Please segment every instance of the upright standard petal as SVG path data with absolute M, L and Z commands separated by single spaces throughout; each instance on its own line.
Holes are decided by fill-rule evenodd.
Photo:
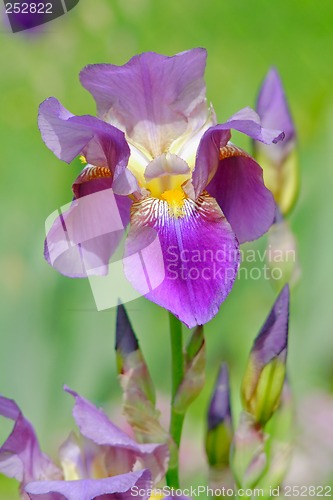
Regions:
M 14 478 L 20 482 L 22 487 L 30 481 L 51 478 L 57 479 L 61 477 L 61 472 L 40 449 L 38 441 L 33 428 L 29 421 L 25 419 L 18 405 L 12 400 L 0 396 L 0 415 L 15 422 L 15 424 L 12 432 L 6 441 L 0 448 L 0 473 L 4 474 L 9 477 Z
M 75 405 L 73 411 L 73 415 L 82 435 L 89 439 L 98 445 L 106 447 L 108 451 L 109 474 L 122 473 L 132 469 L 134 465 L 138 462 L 145 468 L 151 472 L 154 481 L 158 482 L 164 475 L 166 471 L 169 457 L 168 445 L 164 444 L 138 444 L 111 422 L 102 410 L 97 408 L 91 403 L 80 396 L 69 388 L 65 388 L 75 399 Z
M 50 216 L 46 222 L 46 235 L 44 255 L 48 263 L 64 275 L 72 277 L 86 277 L 92 275 L 107 275 L 109 261 L 124 234 L 129 217 L 130 200 L 126 197 L 118 196 L 114 194 L 112 189 L 103 189 L 103 190 L 84 195 Z M 75 190 L 82 194 L 81 188 L 77 184 Z M 93 187 L 93 183 L 89 183 L 88 191 Z M 95 188 L 99 185 L 94 184 Z
M 89 163 L 98 167 L 105 167 L 109 169 L 114 180 L 125 178 L 121 191 L 116 194 L 128 194 L 139 189 L 134 176 L 126 168 L 130 152 L 128 145 L 122 132 L 116 128 L 92 116 L 74 116 L 67 110 L 54 98 L 49 98 L 40 105 L 38 122 L 42 137 L 48 148 L 60 159 L 69 163 L 79 154 L 83 154 Z
M 140 498 L 143 500 L 148 500 L 148 493 L 152 487 L 150 477 L 150 473 L 146 470 L 133 472 L 111 477 L 100 479 L 85 479 L 73 481 L 47 481 L 31 482 L 26 486 L 26 490 L 31 500 L 100 500 L 104 499 L 115 500 L 129 500 L 133 498 L 132 489 L 137 492 L 141 492 Z
M 133 143 L 138 145 L 152 158 L 164 153 L 172 142 L 185 132 L 189 121 L 197 119 L 197 114 L 202 116 L 203 123 L 195 125 L 201 127 L 208 116 L 202 114 L 201 104 L 205 99 L 205 86 L 203 78 L 206 60 L 206 51 L 202 49 L 194 49 L 169 57 L 150 52 L 133 57 L 125 66 L 118 66 L 107 64 L 90 65 L 81 71 L 81 83 L 95 98 L 100 118 L 124 130 L 128 139 Z
M 218 311 L 219 307 L 230 291 L 236 276 L 240 259 L 237 240 L 229 224 L 214 199 L 205 193 L 195 201 L 189 198 L 164 200 L 147 198 L 132 205 L 131 228 L 126 242 L 125 257 L 133 256 L 135 254 L 141 255 L 142 250 L 147 246 L 147 227 L 156 232 L 163 255 L 163 260 L 159 260 L 156 256 L 150 255 L 149 268 L 150 274 L 161 277 L 161 284 L 147 293 L 146 298 L 169 310 L 189 327 L 208 322 Z M 124 259 L 125 275 L 136 289 L 145 294 L 148 276 L 135 265 L 131 264 L 135 259 Z

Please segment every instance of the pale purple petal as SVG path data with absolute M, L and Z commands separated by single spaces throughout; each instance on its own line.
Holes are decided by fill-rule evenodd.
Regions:
M 253 240 L 258 238 L 268 230 L 274 221 L 275 211 L 275 202 L 272 193 L 265 187 L 263 179 L 263 172 L 261 168 L 254 159 L 242 150 L 229 144 L 220 150 L 220 156 L 217 169 L 213 178 L 206 188 L 210 195 L 216 199 L 237 237 L 240 243 Z
M 92 116 L 74 116 L 67 110 L 54 98 L 49 98 L 40 105 L 38 122 L 42 137 L 48 148 L 60 159 L 69 163 L 79 154 L 83 154 L 89 163 L 95 166 L 108 167 L 114 179 L 125 176 L 128 181 L 122 186 L 123 190 L 117 194 L 128 194 L 138 189 L 135 179 L 129 172 L 125 173 L 130 151 L 122 131 Z
M 128 500 L 134 498 L 130 489 L 135 487 L 135 491 L 141 490 L 144 494 L 139 498 L 143 500 L 148 500 L 148 492 L 151 488 L 150 473 L 146 470 L 133 472 L 117 476 L 100 479 L 86 479 L 71 481 L 49 481 L 31 482 L 26 486 L 26 490 L 31 500 L 124 500 Z
M 265 144 L 276 144 L 284 139 L 285 135 L 283 130 L 276 126 L 272 127 L 262 124 L 260 117 L 253 109 L 246 107 L 241 110 L 228 119 L 228 121 L 221 126 L 229 126 L 230 129 L 234 129 L 247 135 L 252 138 Z
M 271 68 L 266 77 L 261 87 L 257 102 L 257 112 L 261 119 L 262 126 L 269 128 L 274 128 L 282 130 L 285 134 L 285 138 L 283 142 L 279 143 L 278 147 L 282 149 L 286 148 L 289 142 L 295 139 L 295 129 L 288 105 L 286 97 L 281 80 L 279 76 L 278 72 L 275 68 Z
M 283 139 L 284 135 L 282 131 L 266 129 L 261 126 L 259 116 L 251 108 L 245 108 L 232 116 L 227 122 L 212 127 L 205 132 L 200 142 L 197 154 L 195 169 L 192 176 L 192 182 L 196 196 L 199 196 L 213 177 L 219 165 L 220 150 L 226 146 L 231 136 L 231 129 L 234 129 L 247 135 L 253 139 L 260 141 L 266 144 L 276 143 Z
M 149 469 L 154 480 L 158 481 L 162 478 L 166 471 L 168 461 L 169 453 L 167 445 L 163 444 L 138 444 L 125 433 L 112 423 L 106 415 L 101 409 L 97 409 L 93 404 L 81 397 L 75 392 L 67 388 L 64 389 L 75 397 L 75 405 L 73 411 L 73 415 L 82 435 L 101 446 L 110 447 L 108 454 L 110 467 L 117 467 L 117 473 L 123 462 L 127 470 L 131 470 L 135 463 L 139 460 L 143 467 Z
M 125 197 L 113 195 L 113 189 L 104 189 L 93 193 L 84 195 L 48 218 L 46 222 L 46 235 L 44 255 L 48 263 L 64 275 L 72 277 L 86 277 L 92 275 L 107 275 L 109 261 L 124 234 L 129 218 L 130 201 Z
M 28 481 L 51 478 L 60 478 L 61 474 L 59 470 L 45 454 L 41 452 L 38 441 L 33 428 L 29 421 L 25 419 L 18 405 L 12 400 L 0 396 L 0 415 L 15 422 L 14 427 L 12 432 L 6 441 L 0 448 L 0 473 L 17 480 L 24 486 Z
M 95 97 L 99 117 L 125 131 L 128 138 L 133 142 L 146 150 L 151 157 L 155 157 L 167 150 L 169 145 L 187 129 L 189 120 L 197 121 L 197 115 L 201 117 L 202 113 L 202 103 L 205 99 L 205 85 L 203 79 L 206 60 L 206 51 L 202 49 L 194 49 L 169 57 L 150 52 L 133 57 L 125 66 L 118 66 L 107 64 L 92 65 L 85 68 L 80 74 L 82 85 Z M 206 113 L 202 118 L 203 124 L 207 117 Z
M 206 323 L 215 316 L 231 289 L 237 273 L 239 262 L 238 242 L 231 228 L 214 199 L 205 194 L 195 202 L 187 197 L 183 204 L 182 213 L 176 216 L 172 213 L 166 201 L 148 198 L 133 205 L 131 227 L 126 243 L 124 266 L 126 276 L 133 286 L 150 300 L 169 310 L 189 327 Z M 162 261 L 157 254 L 151 253 L 146 259 L 144 251 L 147 246 L 147 230 L 149 229 L 156 231 L 163 257 Z M 151 276 L 160 276 L 159 285 L 146 292 L 146 285 Z M 134 255 L 142 256 L 142 260 L 146 262 L 146 269 L 138 266 L 136 260 L 128 258 Z

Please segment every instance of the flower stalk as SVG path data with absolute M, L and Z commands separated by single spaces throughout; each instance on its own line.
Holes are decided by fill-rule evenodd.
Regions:
M 174 453 L 176 456 L 170 458 L 171 467 L 170 466 L 166 476 L 168 486 L 179 488 L 179 474 L 178 470 L 179 466 L 179 450 L 181 439 L 182 430 L 185 414 L 185 412 L 180 413 L 175 410 L 174 403 L 177 393 L 177 391 L 183 379 L 184 373 L 184 359 L 183 350 L 182 327 L 181 323 L 173 314 L 169 313 L 170 334 L 171 348 L 171 353 L 172 393 L 170 423 L 170 434 L 176 446 Z

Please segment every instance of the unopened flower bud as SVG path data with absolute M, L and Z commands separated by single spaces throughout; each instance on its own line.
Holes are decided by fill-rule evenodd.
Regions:
M 278 73 L 276 69 L 272 68 L 268 73 L 261 87 L 257 102 L 257 112 L 261 119 L 261 123 L 265 127 L 278 128 L 285 133 L 285 139 L 277 144 L 266 146 L 258 141 L 254 141 L 254 156 L 263 169 L 265 185 L 270 189 L 282 213 L 285 215 L 289 212 L 293 205 L 297 196 L 299 183 L 298 158 L 296 148 L 296 136 L 294 124 L 291 116 L 283 87 Z
M 287 284 L 281 292 L 276 301 L 266 321 L 254 343 L 250 356 L 244 379 L 242 385 L 242 397 L 244 409 L 254 417 L 255 421 L 263 426 L 268 421 L 279 405 L 285 378 L 286 370 L 287 345 L 288 339 L 289 307 L 289 288 Z
M 209 463 L 211 467 L 225 468 L 229 462 L 229 453 L 233 434 L 231 414 L 230 399 L 229 377 L 227 365 L 223 364 L 220 369 L 210 404 L 208 412 L 207 422 L 208 426 L 206 436 L 206 452 Z
M 139 344 L 130 322 L 124 306 L 120 304 L 117 309 L 116 336 L 116 340 L 115 347 L 117 355 L 117 362 L 118 372 L 120 376 L 128 376 L 131 372 L 135 371 L 135 382 L 137 387 L 137 391 L 143 392 L 144 396 L 154 404 L 155 404 L 155 389 L 142 353 L 140 349 Z

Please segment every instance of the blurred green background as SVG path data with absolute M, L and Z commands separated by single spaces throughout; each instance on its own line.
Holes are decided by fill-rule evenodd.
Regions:
M 44 224 L 47 215 L 71 200 L 71 184 L 82 166 L 78 162 L 68 165 L 57 160 L 42 142 L 36 124 L 38 104 L 49 96 L 56 96 L 73 114 L 95 113 L 93 99 L 79 84 L 78 73 L 85 64 L 104 62 L 123 64 L 136 53 L 149 50 L 169 55 L 197 46 L 208 49 L 206 78 L 208 99 L 213 103 L 220 122 L 246 105 L 254 106 L 259 86 L 269 67 L 274 64 L 281 74 L 298 131 L 302 191 L 289 221 L 297 237 L 302 277 L 292 292 L 289 361 L 290 379 L 297 402 L 314 391 L 333 391 L 332 251 L 333 245 L 332 216 L 333 160 L 333 5 L 332 1 L 284 0 L 278 3 L 267 0 L 97 0 L 82 0 L 71 12 L 47 25 L 37 35 L 11 34 L 3 27 L 0 33 L 1 227 L 0 286 L 0 393 L 16 400 L 36 428 L 44 450 L 56 457 L 57 448 L 73 426 L 71 414 L 72 400 L 61 389 L 65 383 L 96 403 L 114 407 L 119 412 L 120 392 L 117 381 L 113 348 L 115 315 L 113 310 L 97 313 L 88 281 L 71 279 L 61 276 L 43 261 Z M 189 417 L 200 453 L 204 429 L 203 414 L 221 360 L 229 361 L 236 409 L 238 402 L 238 388 L 250 347 L 274 300 L 276 294 L 269 281 L 240 279 L 218 315 L 206 328 L 208 356 L 206 389 L 191 409 Z M 169 351 L 167 314 L 152 303 L 140 299 L 127 305 L 158 390 L 167 394 L 169 390 Z M 0 483 L 0 499 L 17 498 L 15 482 L 2 479 Z M 6 436 L 11 426 L 1 420 L 0 441 Z M 249 144 L 243 137 L 238 143 L 246 148 Z

